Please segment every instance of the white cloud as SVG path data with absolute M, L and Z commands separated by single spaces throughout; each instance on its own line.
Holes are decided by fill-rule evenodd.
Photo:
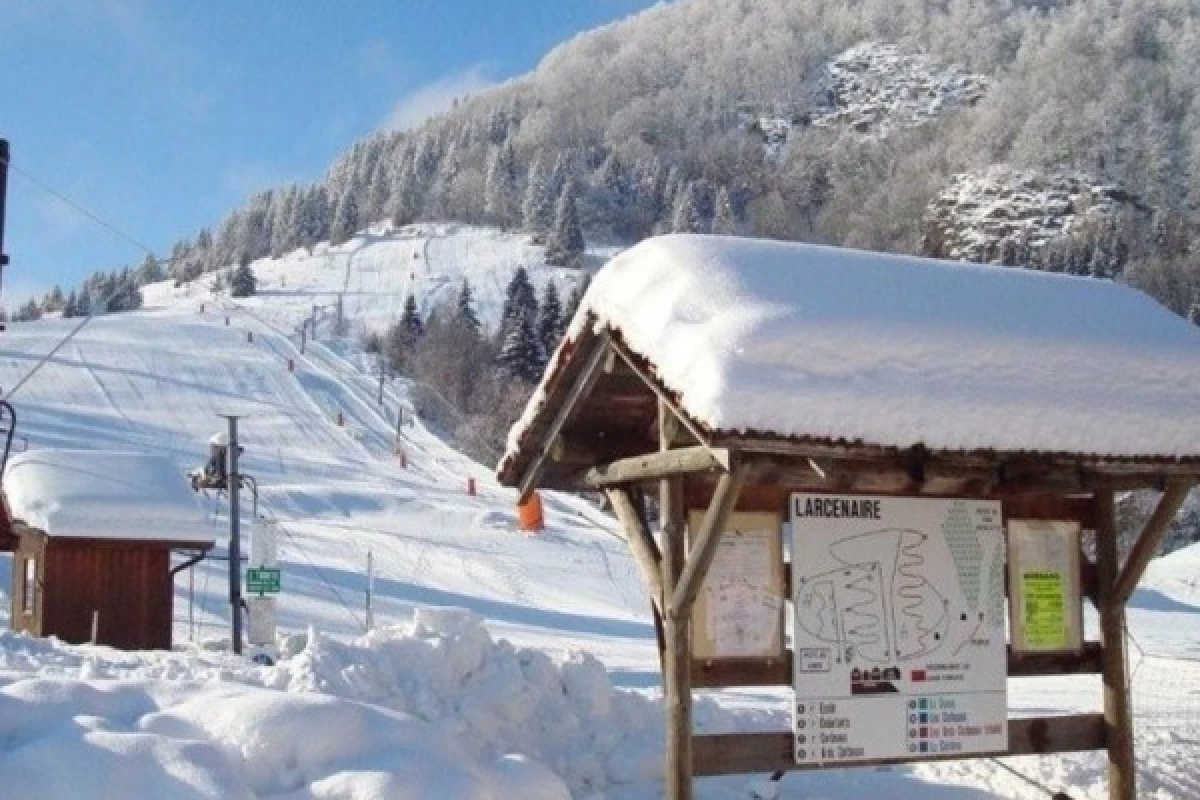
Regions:
M 389 130 L 406 130 L 411 129 L 430 117 L 449 109 L 455 99 L 478 92 L 495 84 L 493 80 L 486 77 L 482 68 L 477 65 L 460 72 L 449 75 L 415 90 L 401 98 L 394 106 L 383 123 L 383 128 Z

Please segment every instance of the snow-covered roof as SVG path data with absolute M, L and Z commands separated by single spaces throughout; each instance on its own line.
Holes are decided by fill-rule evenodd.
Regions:
M 4 478 L 4 490 L 14 518 L 53 537 L 149 541 L 210 545 L 214 543 L 213 531 L 185 478 L 170 459 L 146 453 L 41 449 L 11 456 Z
M 873 253 L 829 247 L 722 237 L 674 235 L 647 240 L 613 259 L 596 276 L 565 339 L 569 344 L 589 331 L 609 329 L 644 360 L 689 416 L 711 433 L 768 435 L 901 448 L 922 445 L 931 450 L 1058 453 L 1107 458 L 1200 458 L 1200 331 L 1139 291 L 1113 282 L 1023 270 Z M 563 361 L 578 350 L 568 344 L 560 349 L 510 437 L 502 472 L 518 454 L 524 435 L 544 413 Z

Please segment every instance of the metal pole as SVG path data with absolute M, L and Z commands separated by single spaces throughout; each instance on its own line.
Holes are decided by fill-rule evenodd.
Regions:
M 7 179 L 10 156 L 9 142 L 5 139 L 0 139 L 0 279 L 4 268 L 9 262 L 9 258 L 4 251 L 4 240 L 6 212 Z M 0 329 L 4 329 L 1 324 Z
M 377 403 L 378 405 L 382 406 L 384 401 L 385 371 L 385 362 L 381 352 L 378 358 L 379 376 L 378 394 Z
M 373 595 L 374 581 L 373 552 L 368 549 L 367 558 L 367 580 L 365 612 L 366 626 L 368 631 L 372 630 L 374 626 L 373 613 Z
M 242 619 L 241 614 L 242 600 L 240 562 L 240 493 L 241 480 L 238 471 L 237 416 L 228 415 L 229 429 L 227 456 L 227 484 L 230 501 L 229 582 L 230 580 L 231 632 L 233 653 L 242 654 Z

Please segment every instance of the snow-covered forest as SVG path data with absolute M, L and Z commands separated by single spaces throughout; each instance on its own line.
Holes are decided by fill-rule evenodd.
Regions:
M 372 220 L 450 219 L 532 230 L 566 263 L 579 251 L 573 217 L 587 235 L 630 242 L 666 229 L 739 233 L 913 253 L 937 251 L 928 234 L 929 205 L 957 177 L 1000 163 L 1049 175 L 1076 171 L 1137 198 L 1135 209 L 1082 229 L 1044 258 L 1018 247 L 986 252 L 986 258 L 1078 272 L 1123 274 L 1180 313 L 1188 313 L 1197 292 L 1196 256 L 1190 247 L 1200 192 L 1200 116 L 1195 97 L 1200 80 L 1200 4 L 1193 0 L 1084 0 L 1068 3 L 1007 0 L 689 0 L 660 7 L 569 41 L 549 53 L 534 73 L 458 103 L 454 109 L 409 131 L 383 132 L 350 148 L 316 185 L 283 187 L 256 196 L 214 228 L 175 245 L 169 267 L 180 279 L 330 238 L 336 242 Z M 809 124 L 832 99 L 830 64 L 847 49 L 874 40 L 947 66 L 947 75 L 981 75 L 982 95 L 963 103 L 936 102 L 923 124 L 887 127 L 885 135 L 855 125 Z M 763 122 L 787 121 L 782 147 L 778 129 Z
M 662 6 L 570 40 L 549 53 L 533 73 L 457 103 L 454 109 L 409 131 L 386 131 L 353 145 L 315 185 L 281 187 L 255 196 L 215 227 L 176 244 L 166 265 L 178 281 L 329 239 L 338 243 L 373 221 L 455 220 L 529 231 L 546 244 L 553 263 L 576 264 L 586 236 L 629 243 L 663 231 L 731 233 L 838 244 L 877 250 L 970 258 L 1109 277 L 1122 275 L 1180 313 L 1189 314 L 1197 299 L 1197 257 L 1191 246 L 1200 202 L 1200 4 L 1192 0 L 740 0 L 689 0 Z M 1078 196 L 1045 212 L 1056 240 L 1014 226 L 1006 238 L 963 250 L 943 247 L 944 209 L 933 205 L 948 187 L 963 186 L 995 164 L 1048 183 L 1081 181 L 1127 199 L 1114 214 L 1092 215 L 1084 225 L 1058 225 L 1061 215 L 1083 213 Z M 1003 205 L 985 210 L 998 217 L 1022 215 Z

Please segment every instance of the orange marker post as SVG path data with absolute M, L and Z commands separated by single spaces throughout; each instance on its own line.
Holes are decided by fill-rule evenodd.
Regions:
M 542 531 L 545 527 L 543 506 L 539 495 L 536 491 L 531 493 L 528 499 L 523 503 L 518 503 L 517 509 L 518 513 L 518 526 L 520 530 L 529 533 L 536 533 Z

